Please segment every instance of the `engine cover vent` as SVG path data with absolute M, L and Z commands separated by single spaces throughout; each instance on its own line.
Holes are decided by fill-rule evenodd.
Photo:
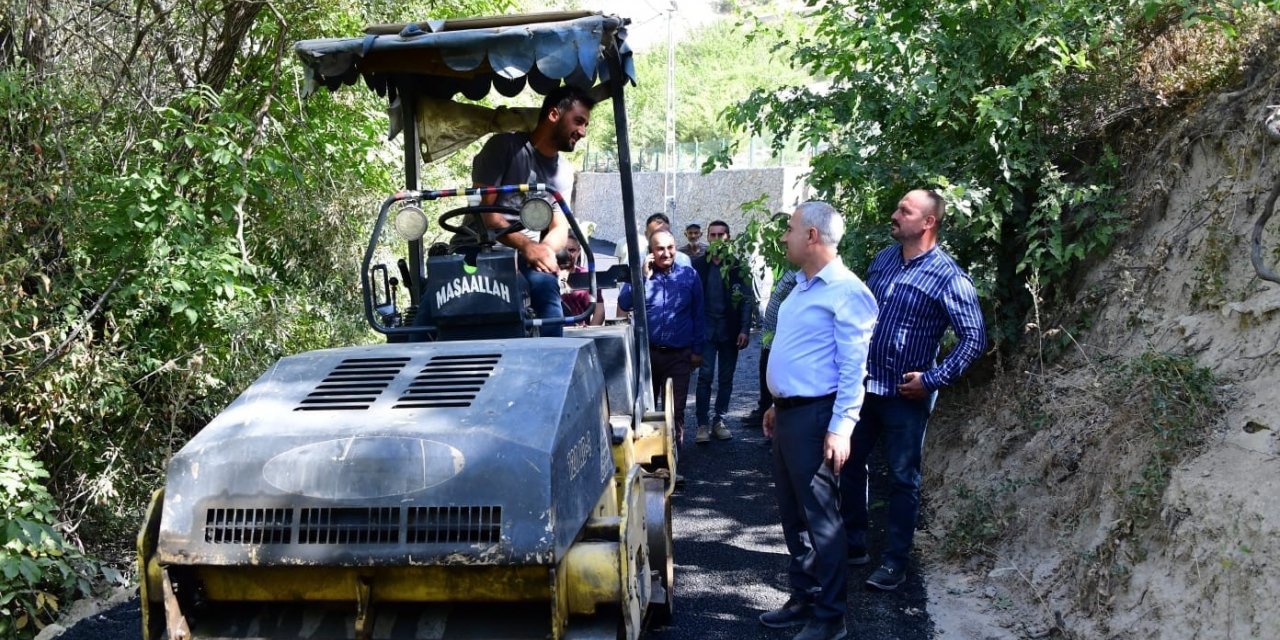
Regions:
M 299 510 L 299 544 L 392 544 L 398 542 L 400 523 L 400 509 L 395 507 L 377 507 L 373 508 L 303 508 Z
M 469 354 L 464 355 L 447 355 L 434 357 L 425 365 L 393 408 L 400 409 L 441 408 L 468 408 L 492 373 L 502 354 Z
M 502 522 L 500 506 L 455 506 L 451 507 L 408 507 L 407 543 L 496 543 L 500 541 Z
M 343 360 L 334 369 L 294 410 L 304 411 L 367 410 L 382 392 L 395 378 L 409 361 L 408 357 L 391 357 L 387 358 L 351 358 Z
M 291 542 L 293 510 L 278 508 L 211 508 L 206 510 L 205 542 L 215 544 L 287 544 Z
M 299 508 L 212 508 L 206 509 L 205 542 L 210 544 L 263 545 L 292 544 L 295 518 L 297 519 L 297 544 L 317 545 L 470 544 L 495 544 L 501 542 L 502 526 L 502 507 L 495 506 L 364 507 L 350 508 L 305 507 Z M 401 528 L 402 514 L 407 522 L 403 534 Z

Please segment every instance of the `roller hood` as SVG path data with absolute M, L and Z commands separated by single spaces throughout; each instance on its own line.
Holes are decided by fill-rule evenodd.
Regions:
M 614 469 L 607 434 L 607 412 L 601 375 L 574 375 L 600 369 L 595 345 L 587 339 L 546 339 L 379 345 L 310 352 L 282 359 L 175 455 L 169 466 L 160 538 L 161 561 L 203 564 L 263 563 L 377 564 L 401 561 L 406 554 L 423 563 L 551 563 L 566 549 Z

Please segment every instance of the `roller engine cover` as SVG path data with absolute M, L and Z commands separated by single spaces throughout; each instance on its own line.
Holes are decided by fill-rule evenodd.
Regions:
M 533 339 L 374 345 L 317 351 L 283 358 L 175 455 L 168 469 L 158 548 L 161 564 L 385 566 L 409 564 L 553 564 L 563 557 L 615 471 L 610 445 L 604 376 L 594 342 L 586 338 Z

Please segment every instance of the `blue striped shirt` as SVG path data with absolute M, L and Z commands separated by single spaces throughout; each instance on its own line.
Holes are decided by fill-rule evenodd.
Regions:
M 700 280 L 694 268 L 677 264 L 664 273 L 655 269 L 646 283 L 645 304 L 650 346 L 691 348 L 694 354 L 700 354 L 705 340 L 703 291 Z M 618 297 L 618 307 L 624 311 L 631 312 L 634 306 L 631 284 L 627 282 L 621 286 Z
M 795 286 L 797 281 L 798 270 L 786 270 L 781 274 L 772 291 L 762 320 L 763 328 L 762 346 L 767 349 L 771 348 L 772 341 L 776 331 L 778 310 L 782 302 L 790 293 Z
M 851 434 L 857 422 L 864 397 L 863 380 L 866 374 L 868 347 L 877 315 L 875 300 L 865 284 L 836 258 L 810 278 L 798 272 L 796 286 L 780 305 L 777 328 L 766 373 L 766 384 L 775 398 L 818 397 L 836 393 L 828 432 L 843 436 Z
M 879 317 L 872 337 L 868 362 L 867 390 L 878 395 L 895 396 L 906 372 L 923 372 L 923 387 L 932 391 L 951 384 L 984 350 L 986 343 L 984 323 L 976 292 L 971 279 L 944 250 L 936 247 L 903 264 L 900 244 L 896 244 L 878 253 L 868 269 L 867 282 L 879 306 Z M 941 363 L 937 363 L 941 337 L 949 324 L 958 337 L 958 343 Z

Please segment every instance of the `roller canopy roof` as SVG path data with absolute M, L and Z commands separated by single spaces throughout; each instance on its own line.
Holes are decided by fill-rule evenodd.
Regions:
M 363 77 L 367 85 L 381 95 L 395 94 L 397 88 L 411 82 L 420 95 L 448 100 L 459 94 L 474 101 L 482 98 L 494 89 L 504 96 L 514 96 L 528 87 L 544 95 L 564 82 L 586 89 L 610 80 L 611 71 L 606 56 L 617 54 L 626 78 L 634 83 L 634 64 L 625 41 L 627 19 L 586 12 L 550 13 L 434 21 L 368 27 L 364 37 L 305 40 L 295 44 L 295 51 L 308 71 L 308 94 L 320 85 L 333 90 Z

